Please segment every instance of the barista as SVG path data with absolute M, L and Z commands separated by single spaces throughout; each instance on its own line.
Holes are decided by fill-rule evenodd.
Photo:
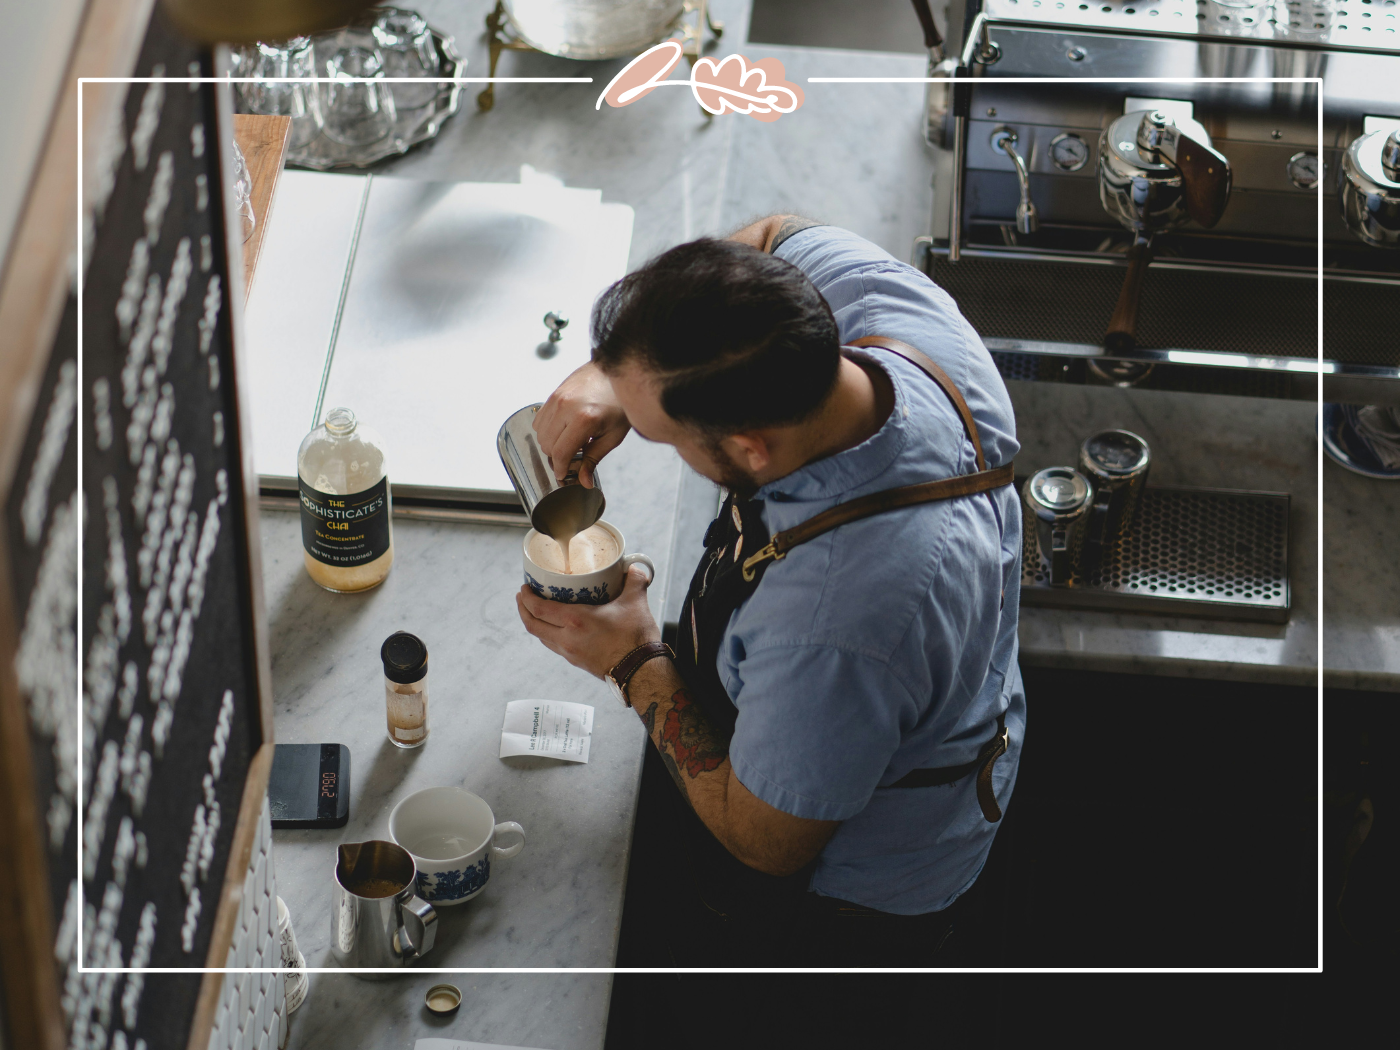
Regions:
M 1016 656 L 1022 522 L 1009 466 L 1018 448 L 1010 399 L 988 353 L 949 297 L 923 274 L 848 231 L 789 216 L 772 216 L 721 240 L 703 239 L 671 249 L 609 288 L 594 307 L 592 360 L 563 382 L 535 418 L 540 441 L 560 470 L 581 447 L 594 463 L 632 432 L 671 445 L 692 468 L 730 490 L 686 598 L 674 655 L 647 607 L 645 573 L 631 574 L 619 599 L 597 608 L 549 602 L 522 587 L 517 604 L 527 630 L 574 665 L 619 683 L 676 786 L 663 827 L 667 921 L 655 924 L 677 965 L 918 966 L 935 964 L 987 856 L 1015 780 L 1026 710 Z

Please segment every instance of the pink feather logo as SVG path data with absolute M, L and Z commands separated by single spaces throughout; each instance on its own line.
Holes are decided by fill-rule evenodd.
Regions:
M 679 41 L 669 40 L 650 48 L 633 60 L 616 75 L 598 98 L 595 110 L 605 101 L 615 109 L 629 105 L 661 86 L 689 86 L 698 104 L 707 112 L 717 116 L 729 112 L 751 116 L 766 123 L 799 109 L 804 99 L 801 88 L 786 80 L 783 64 L 775 58 L 762 59 L 750 65 L 742 55 L 730 55 L 717 63 L 709 57 L 699 58 L 689 80 L 667 80 L 668 76 L 684 55 Z

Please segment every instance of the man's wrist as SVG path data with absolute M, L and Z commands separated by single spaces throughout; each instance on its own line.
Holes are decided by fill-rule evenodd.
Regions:
M 647 664 L 664 660 L 670 663 L 674 658 L 674 653 L 670 646 L 660 640 L 642 643 L 629 651 L 613 665 L 604 677 L 627 707 L 633 707 L 628 690 L 632 680 Z
M 647 661 L 634 672 L 629 683 L 628 694 L 630 705 L 645 722 L 648 704 L 644 698 L 659 699 L 669 697 L 676 687 L 676 683 L 680 678 L 674 657 L 668 658 L 659 658 Z

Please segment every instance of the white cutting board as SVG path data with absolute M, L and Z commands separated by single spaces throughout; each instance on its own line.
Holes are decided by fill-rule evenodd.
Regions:
M 588 320 L 594 298 L 625 273 L 634 213 L 627 205 L 602 203 L 600 191 L 567 188 L 526 168 L 520 184 L 448 183 L 381 177 L 372 180 L 322 410 L 344 405 L 384 437 L 392 483 L 506 492 L 512 488 L 496 453 L 495 436 L 500 425 L 515 409 L 542 399 L 589 356 Z M 325 289 L 334 283 L 337 302 L 341 275 L 331 280 L 338 241 L 325 235 L 278 237 L 278 226 L 305 185 L 314 197 L 317 180 L 343 177 L 296 173 L 297 192 L 280 196 L 249 306 L 249 341 L 253 346 L 255 458 L 259 473 L 294 477 L 296 448 L 308 428 L 334 317 L 334 301 L 327 316 Z M 535 350 L 549 335 L 542 319 L 551 310 L 571 320 L 553 358 L 542 359 Z M 262 270 L 274 250 L 280 255 L 270 272 Z M 310 372 L 317 372 L 308 397 L 302 394 Z M 292 381 L 295 397 L 274 388 Z M 263 419 L 274 412 L 289 419 Z M 319 201 L 307 209 L 331 207 Z
M 249 380 L 255 466 L 259 474 L 295 478 L 297 451 L 311 424 L 366 177 L 284 170 L 279 177 L 271 215 L 263 218 L 267 225 L 251 291 L 246 305 L 242 354 Z

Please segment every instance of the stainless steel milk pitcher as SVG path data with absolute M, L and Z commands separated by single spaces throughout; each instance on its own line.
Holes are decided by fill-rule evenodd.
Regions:
M 1056 586 L 1068 586 L 1080 564 L 1085 533 L 1093 503 L 1093 489 L 1087 478 L 1070 467 L 1049 467 L 1036 472 L 1026 483 L 1023 490 L 1023 515 L 1025 532 L 1023 557 L 1033 565 L 1044 564 L 1048 566 L 1048 582 Z
M 553 537 L 575 534 L 596 523 L 604 511 L 605 501 L 596 466 L 593 472 L 593 488 L 580 485 L 578 474 L 584 455 L 582 449 L 575 453 L 568 472 L 562 480 L 557 479 L 549 460 L 540 445 L 532 424 L 536 413 L 543 405 L 539 403 L 520 409 L 507 419 L 498 432 L 498 453 L 535 530 Z
M 435 940 L 437 916 L 432 905 L 415 895 L 416 868 L 410 853 L 393 842 L 373 840 L 339 845 L 331 915 L 331 949 L 338 964 L 348 967 L 374 967 L 393 968 L 411 966 L 431 950 Z M 409 934 L 405 924 L 406 918 L 420 929 L 416 937 Z M 383 979 L 388 975 L 356 974 L 368 980 Z
M 1116 429 L 1097 433 L 1086 439 L 1080 448 L 1078 469 L 1090 480 L 1094 490 L 1094 504 L 1090 516 L 1086 540 L 1096 555 L 1130 530 L 1150 466 L 1150 451 L 1145 439 L 1129 431 Z

